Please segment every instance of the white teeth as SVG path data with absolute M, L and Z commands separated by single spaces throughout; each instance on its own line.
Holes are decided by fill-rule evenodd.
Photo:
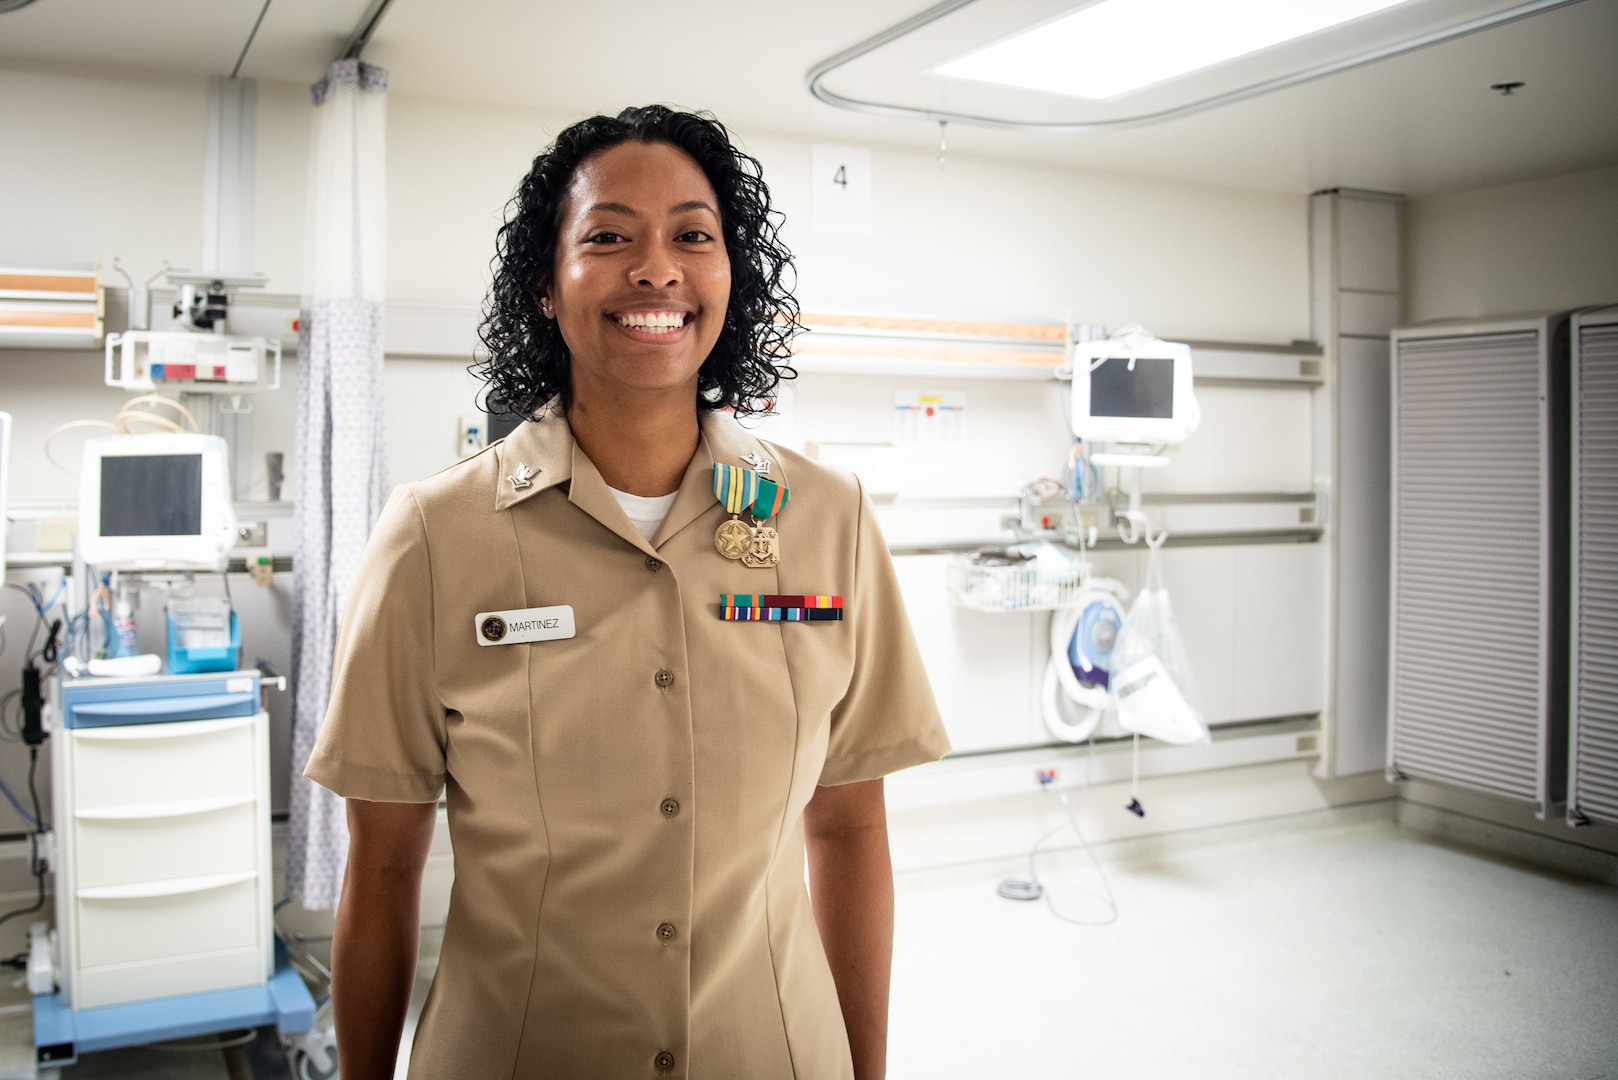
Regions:
M 684 312 L 672 311 L 659 311 L 657 312 L 634 312 L 616 316 L 616 320 L 621 326 L 651 333 L 670 333 L 684 325 L 685 317 Z

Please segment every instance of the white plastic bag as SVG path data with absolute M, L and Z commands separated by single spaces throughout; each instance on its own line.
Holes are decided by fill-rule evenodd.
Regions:
M 1119 723 L 1125 730 L 1174 744 L 1209 743 L 1211 739 L 1208 727 L 1200 712 L 1194 680 L 1184 644 L 1176 625 L 1167 591 L 1163 586 L 1157 548 L 1149 548 L 1146 582 L 1127 615 L 1113 657 L 1111 687 L 1117 706 Z

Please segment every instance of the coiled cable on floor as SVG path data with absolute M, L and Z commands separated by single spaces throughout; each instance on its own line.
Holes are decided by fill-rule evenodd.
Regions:
M 1044 898 L 1053 916 L 1065 922 L 1083 926 L 1104 926 L 1116 922 L 1119 916 L 1118 907 L 1109 879 L 1079 825 L 1073 806 L 1066 793 L 1057 782 L 1056 769 L 1041 769 L 1035 773 L 1043 790 L 1054 790 L 1063 805 L 1066 821 L 1043 834 L 1032 847 L 1028 857 L 1029 873 L 1027 879 L 1007 879 L 998 886 L 998 894 L 1004 898 L 1022 901 Z M 1108 914 L 1102 919 L 1084 919 L 1068 914 L 1058 908 L 1050 887 L 1040 880 L 1038 869 L 1038 857 L 1048 841 L 1070 827 L 1102 883 L 1102 895 L 1084 893 L 1104 903 Z M 1094 739 L 1090 743 L 1090 751 L 1093 759 Z M 1084 787 L 1089 787 L 1088 770 Z
M 1063 921 L 1084 926 L 1106 926 L 1118 920 L 1118 907 L 1109 880 L 1094 851 L 1081 830 L 1071 803 L 1063 790 L 1053 782 L 1049 786 L 1054 788 L 1063 805 L 1068 822 L 1049 831 L 1036 842 L 1029 855 L 1029 871 L 1031 883 L 1040 889 L 1052 914 Z M 1093 893 L 1085 893 L 1105 903 L 1107 913 L 1105 917 L 1093 920 L 1074 917 L 1058 909 L 1051 888 L 1040 881 L 1037 870 L 1037 859 L 1041 849 L 1047 841 L 1070 826 L 1102 883 L 1103 895 L 1097 896 Z

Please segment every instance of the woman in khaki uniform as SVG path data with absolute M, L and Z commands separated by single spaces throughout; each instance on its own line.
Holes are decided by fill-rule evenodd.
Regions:
M 439 967 L 413 1044 L 411 1078 L 874 1080 L 884 1075 L 893 900 L 881 776 L 948 751 L 882 539 L 857 480 L 752 437 L 719 408 L 752 411 L 773 391 L 797 310 L 781 279 L 790 268 L 755 160 L 734 149 L 718 122 L 653 106 L 578 123 L 539 156 L 512 203 L 484 331 L 491 389 L 532 421 L 479 455 L 393 493 L 346 604 L 329 714 L 305 774 L 347 798 L 351 843 L 333 947 L 333 1001 L 344 1080 L 391 1077 L 415 967 L 420 883 L 440 792 L 446 793 L 456 873 Z

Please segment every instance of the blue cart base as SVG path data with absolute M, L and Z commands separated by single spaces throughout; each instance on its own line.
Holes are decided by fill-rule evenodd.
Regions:
M 281 945 L 276 943 L 276 973 L 266 984 L 79 1010 L 66 1007 L 57 993 L 34 996 L 33 1014 L 37 1063 L 43 1066 L 56 1067 L 76 1063 L 79 1054 L 227 1031 L 275 1024 L 282 1035 L 308 1031 L 314 1023 L 316 1006 L 303 981 L 290 964 Z

